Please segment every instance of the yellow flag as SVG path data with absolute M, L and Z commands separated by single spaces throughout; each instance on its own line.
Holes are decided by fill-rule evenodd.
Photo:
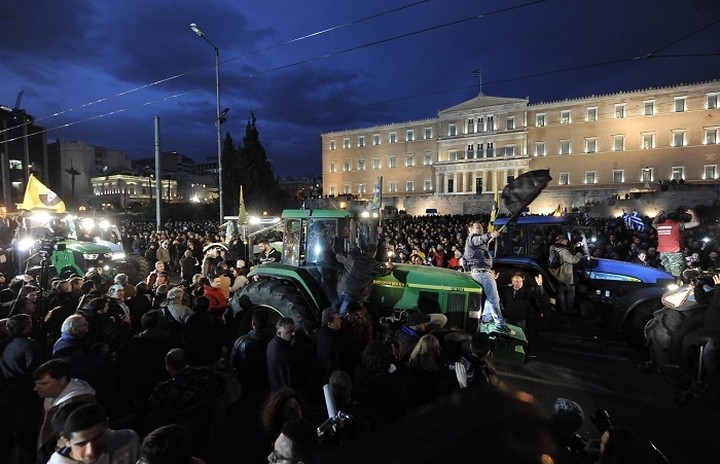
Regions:
M 241 187 L 239 197 L 239 205 L 238 220 L 238 224 L 240 225 L 244 224 L 247 220 L 247 213 L 243 195 L 243 188 L 241 184 Z
M 494 221 L 496 220 L 499 206 L 499 191 L 497 188 L 494 195 L 494 199 L 489 222 L 487 229 L 488 232 L 491 232 L 495 230 Z
M 18 205 L 18 209 L 30 211 L 41 209 L 62 213 L 66 212 L 66 207 L 64 202 L 58 197 L 56 193 L 51 190 L 31 174 L 29 177 L 23 201 L 22 203 Z

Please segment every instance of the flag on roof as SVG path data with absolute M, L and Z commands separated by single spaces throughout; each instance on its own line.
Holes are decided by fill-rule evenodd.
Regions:
M 513 214 L 523 211 L 542 191 L 552 179 L 549 174 L 549 170 L 537 170 L 526 172 L 507 184 L 503 190 L 502 195 L 505 207 Z
M 22 203 L 18 205 L 18 209 L 29 211 L 41 209 L 62 213 L 66 212 L 66 205 L 57 195 L 57 194 L 40 181 L 32 174 L 30 174 Z

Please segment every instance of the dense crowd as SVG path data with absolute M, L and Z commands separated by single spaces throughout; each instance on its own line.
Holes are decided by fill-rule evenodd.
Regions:
M 498 389 L 487 336 L 480 332 L 460 345 L 436 319 L 414 312 L 402 324 L 382 332 L 365 307 L 351 303 L 345 316 L 330 308 L 323 312 L 320 329 L 310 335 L 291 318 L 281 318 L 274 327 L 268 327 L 267 312 L 239 296 L 250 264 L 261 264 L 278 252 L 262 242 L 260 256 L 249 256 L 238 236 L 227 237 L 214 223 L 167 222 L 159 233 L 152 222 L 126 221 L 120 225 L 125 250 L 144 256 L 151 270 L 143 280 L 131 286 L 126 275 L 106 276 L 100 271 L 53 281 L 46 292 L 30 274 L 11 279 L 0 273 L 0 356 L 2 420 L 0 427 L 0 462 L 77 462 L 107 453 L 111 462 L 192 462 L 310 462 L 311 457 L 321 462 L 368 462 L 427 462 L 440 459 L 448 446 L 455 446 L 456 456 L 477 456 L 482 445 L 497 462 L 556 454 L 560 462 L 587 462 L 569 451 L 583 413 L 573 402 L 557 402 L 548 421 L 548 414 Z M 384 250 L 390 260 L 459 269 L 470 216 L 392 218 L 383 225 Z M 597 219 L 581 224 L 594 230 L 587 243 L 591 256 L 615 258 L 660 267 L 653 229 L 630 230 L 622 219 Z M 687 232 L 687 265 L 714 268 L 718 257 L 715 224 L 706 224 Z M 629 431 L 618 429 L 605 435 L 604 452 L 581 458 L 615 463 L 613 452 L 644 453 L 642 442 Z M 447 432 L 441 417 L 473 432 Z M 337 411 L 328 420 L 324 408 L 331 397 Z M 480 426 L 470 412 L 493 419 Z M 226 241 L 228 250 L 206 246 Z M 110 417 L 110 429 L 97 417 Z M 389 437 L 399 440 L 405 448 L 395 445 Z M 521 440 L 526 446 L 510 446 Z M 88 438 L 91 428 L 98 435 Z

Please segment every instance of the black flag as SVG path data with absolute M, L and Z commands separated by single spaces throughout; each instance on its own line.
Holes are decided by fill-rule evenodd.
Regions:
M 549 174 L 549 170 L 536 170 L 527 172 L 521 175 L 505 186 L 502 192 L 502 197 L 506 208 L 514 215 L 521 212 L 536 198 L 552 179 Z

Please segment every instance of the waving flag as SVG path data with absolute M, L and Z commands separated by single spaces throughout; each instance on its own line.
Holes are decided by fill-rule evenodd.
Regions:
M 39 209 L 44 210 L 48 210 L 60 213 L 66 212 L 66 205 L 55 193 L 31 174 L 28 179 L 27 187 L 25 192 L 23 202 L 18 205 L 18 209 L 30 211 Z
M 513 214 L 522 212 L 542 191 L 552 179 L 549 174 L 549 170 L 535 170 L 524 173 L 505 186 L 502 193 L 502 197 L 506 208 Z
M 381 208 L 382 198 L 383 178 L 381 175 L 376 182 L 374 189 L 374 195 L 372 201 L 368 204 L 367 209 L 370 210 L 378 210 Z
M 488 232 L 491 232 L 495 230 L 494 221 L 496 220 L 499 206 L 499 191 L 497 187 L 494 195 L 494 199 L 490 216 L 489 223 L 487 229 Z
M 247 213 L 243 195 L 243 188 L 241 184 L 241 187 L 239 195 L 239 205 L 238 220 L 238 224 L 241 225 L 247 222 Z
M 646 230 L 646 226 L 636 210 L 633 210 L 633 214 L 629 215 L 623 209 L 623 215 L 622 217 L 628 229 L 634 230 L 639 232 L 643 232 Z

